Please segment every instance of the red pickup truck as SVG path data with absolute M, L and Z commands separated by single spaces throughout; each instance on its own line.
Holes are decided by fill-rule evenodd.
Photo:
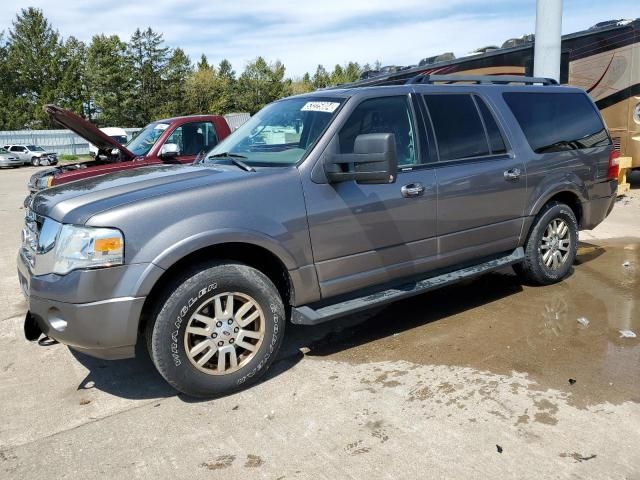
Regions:
M 122 145 L 101 131 L 94 125 L 74 113 L 52 105 L 46 105 L 45 111 L 53 121 L 74 132 L 98 148 L 98 153 L 94 160 L 73 164 L 60 166 L 35 173 L 27 184 L 32 194 L 46 188 L 85 178 L 122 170 L 163 163 L 192 163 L 199 154 L 208 151 L 232 132 L 224 117 L 216 115 L 198 115 L 170 118 L 151 123 L 141 130 L 137 136 L 125 145 Z

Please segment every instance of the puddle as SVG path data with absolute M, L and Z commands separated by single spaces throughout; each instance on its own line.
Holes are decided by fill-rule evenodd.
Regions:
M 347 326 L 349 318 L 331 325 L 332 332 L 308 345 L 308 355 L 355 363 L 390 361 L 407 361 L 415 364 L 462 366 L 509 376 L 513 371 L 524 373 L 542 389 L 552 388 L 569 393 L 568 402 L 580 408 L 605 402 L 618 403 L 629 401 L 640 403 L 640 275 L 640 239 L 620 239 L 593 244 L 581 244 L 573 274 L 562 283 L 545 287 L 523 286 L 511 270 L 489 274 L 475 280 L 436 291 L 388 306 L 363 323 Z M 620 330 L 631 330 L 639 335 L 635 338 L 621 338 Z M 577 322 L 581 318 L 588 318 L 588 324 Z

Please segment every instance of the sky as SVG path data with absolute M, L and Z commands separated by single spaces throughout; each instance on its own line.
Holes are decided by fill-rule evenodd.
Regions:
M 322 0 L 318 1 L 292 0 L 139 0 L 122 2 L 115 0 L 109 2 L 94 0 L 34 0 L 28 1 L 3 0 L 0 31 L 7 31 L 21 8 L 32 6 L 41 8 L 45 15 L 64 38 L 74 36 L 88 43 L 95 34 L 116 34 L 127 41 L 135 29 L 150 27 L 163 34 L 168 47 L 182 47 L 195 63 L 203 52 L 212 64 L 228 58 L 237 72 L 241 72 L 247 63 L 259 55 L 270 61 L 281 60 L 287 68 L 287 76 L 298 77 L 322 64 L 330 70 L 334 65 L 354 61 L 373 64 L 377 59 L 384 65 L 415 65 L 423 58 L 449 51 L 462 56 L 479 47 L 490 45 L 501 45 L 505 40 L 535 32 L 535 0 Z M 563 34 L 585 29 L 598 22 L 611 19 L 640 17 L 640 0 L 564 0 Z

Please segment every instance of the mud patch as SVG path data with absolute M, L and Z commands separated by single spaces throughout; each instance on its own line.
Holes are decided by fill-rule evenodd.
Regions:
M 587 455 L 583 455 L 576 452 L 572 453 L 561 453 L 559 456 L 563 458 L 572 458 L 578 463 L 585 461 L 591 460 L 597 457 L 597 455 L 595 454 Z
M 252 454 L 248 454 L 247 457 L 246 461 L 244 465 L 245 468 L 257 468 L 261 466 L 265 463 L 263 459 L 260 456 Z
M 200 466 L 206 468 L 209 470 L 218 470 L 225 469 L 231 467 L 236 457 L 235 455 L 222 455 L 217 457 L 211 462 L 203 462 Z

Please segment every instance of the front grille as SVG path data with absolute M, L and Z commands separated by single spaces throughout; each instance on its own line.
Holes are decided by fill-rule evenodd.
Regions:
M 621 137 L 612 137 L 613 144 L 614 148 L 615 151 L 620 152 L 621 150 Z
M 32 274 L 39 275 L 52 273 L 55 261 L 55 253 L 54 249 L 59 232 L 61 228 L 61 224 L 47 217 L 38 214 L 29 208 L 26 208 L 25 221 L 25 225 L 22 231 L 22 244 L 20 250 L 20 254 L 24 261 L 29 267 Z

